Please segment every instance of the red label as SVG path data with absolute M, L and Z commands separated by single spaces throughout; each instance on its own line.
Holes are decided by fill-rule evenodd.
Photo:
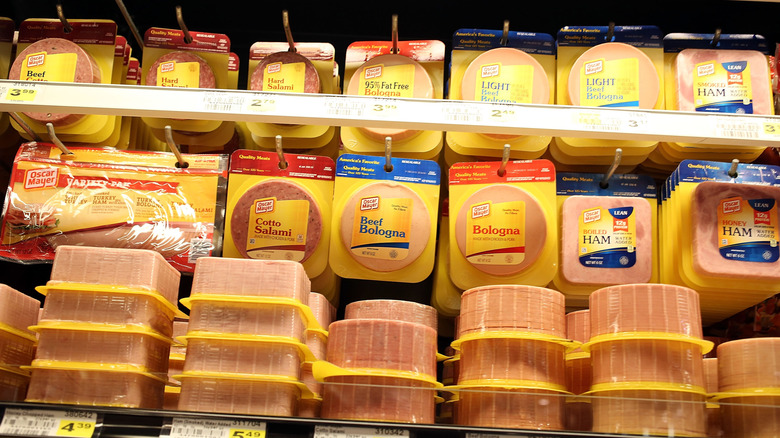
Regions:
M 239 60 L 238 55 L 232 52 L 229 54 L 228 67 L 228 71 L 238 71 L 239 69 Z
M 116 45 L 116 40 L 117 26 L 115 22 L 107 20 L 68 20 L 73 30 L 68 33 L 64 32 L 62 22 L 58 19 L 27 19 L 21 23 L 19 30 L 19 35 L 18 42 L 21 44 L 32 43 L 39 40 L 47 38 L 61 38 L 69 40 L 77 44 Z
M 533 182 L 555 182 L 555 168 L 549 160 L 541 159 L 536 160 L 509 161 L 506 165 L 504 175 L 499 177 L 498 172 L 501 167 L 501 162 L 487 162 L 457 163 L 450 167 L 450 184 L 467 184 L 504 183 Z
M 59 179 L 56 186 L 62 188 L 68 187 L 84 189 L 112 189 L 129 190 L 154 191 L 172 193 L 176 193 L 179 184 L 175 182 L 168 182 L 146 181 L 114 178 L 110 179 L 99 177 L 91 177 L 81 176 L 75 177 L 71 175 L 60 175 Z
M 34 55 L 30 56 L 27 61 L 27 68 L 29 68 L 39 66 L 44 64 L 45 62 L 46 53 L 40 53 L 42 54 Z
M 482 204 L 479 204 L 472 207 L 471 214 L 472 219 L 488 216 L 490 215 L 490 203 L 486 203 Z
M 0 17 L 0 42 L 12 42 L 15 30 L 15 25 L 14 21 L 9 18 L 5 17 Z
M 372 197 L 368 198 L 361 198 L 360 211 L 374 210 L 379 208 L 379 197 Z
M 442 41 L 436 40 L 414 40 L 410 41 L 397 41 L 398 54 L 405 56 L 417 61 L 433 61 L 431 62 L 443 61 L 445 56 L 445 45 Z M 362 63 L 382 54 L 390 54 L 393 47 L 392 41 L 360 41 L 352 43 L 348 46 L 346 56 L 346 63 Z
M 306 42 L 300 43 L 296 42 L 294 45 L 297 54 L 301 55 L 313 61 L 333 60 L 335 56 L 335 49 L 331 43 L 310 43 Z M 285 52 L 289 50 L 289 43 L 285 42 L 256 42 L 250 47 L 249 60 L 261 60 L 267 56 L 274 53 Z
M 117 57 L 124 57 L 126 52 L 127 42 L 125 38 L 121 36 L 117 36 L 116 38 L 115 47 L 115 52 L 114 56 Z
M 621 219 L 613 218 L 613 232 L 622 231 L 628 232 L 628 221 L 625 219 Z
M 365 74 L 365 79 L 371 79 L 379 77 L 382 75 L 382 66 L 376 66 L 374 67 L 367 68 L 364 70 Z
M 269 176 L 281 176 L 308 179 L 333 181 L 335 177 L 335 163 L 330 157 L 322 156 L 290 154 L 283 154 L 288 165 L 284 170 L 279 167 L 280 161 L 278 155 L 274 152 L 270 152 L 250 150 L 237 150 L 231 154 L 230 165 L 230 173 Z
M 727 200 L 722 203 L 723 214 L 727 214 L 736 213 L 741 211 L 741 203 L 740 199 L 735 199 L 733 200 Z
M 221 53 L 230 54 L 230 41 L 227 35 L 211 33 L 191 31 L 189 33 L 192 39 L 191 43 L 185 43 L 184 34 L 180 29 L 169 29 L 153 27 L 147 30 L 144 36 L 144 43 L 147 47 L 206 52 Z
M 770 212 L 768 212 L 754 211 L 754 223 L 757 225 L 771 225 L 770 214 Z
M 275 208 L 275 203 L 274 199 L 268 199 L 264 200 L 256 201 L 255 208 L 255 214 L 257 214 L 273 212 Z
M 743 83 L 743 78 L 741 73 L 728 73 L 728 79 L 727 84 L 730 85 L 742 85 Z
M 166 62 L 159 64 L 159 72 L 161 73 L 165 73 L 174 71 L 175 67 L 175 62 L 173 61 L 169 61 L 171 62 Z
M 27 170 L 25 174 L 24 185 L 24 190 L 52 187 L 56 187 L 59 173 L 59 168 L 48 168 L 46 169 L 33 169 Z
M 282 67 L 282 63 L 272 63 L 267 66 L 267 73 L 271 74 L 274 73 L 280 72 Z

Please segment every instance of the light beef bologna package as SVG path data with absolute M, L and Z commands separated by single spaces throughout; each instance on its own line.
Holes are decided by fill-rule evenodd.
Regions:
M 661 282 L 687 286 L 700 292 L 703 320 L 711 322 L 718 321 L 773 295 L 780 287 L 780 222 L 778 218 L 778 206 L 780 202 L 780 167 L 767 165 L 738 164 L 735 175 L 729 173 L 732 164 L 707 161 L 684 160 L 668 180 L 663 189 L 661 217 L 663 235 L 661 248 L 679 248 L 674 251 L 664 251 L 664 257 L 671 257 L 670 261 L 661 264 Z
M 333 231 L 330 246 L 330 266 L 338 276 L 346 278 L 413 283 L 423 281 L 433 270 L 435 256 L 437 217 L 440 193 L 440 167 L 433 161 L 398 158 L 391 158 L 391 168 L 386 169 L 386 158 L 343 153 L 337 160 L 332 219 Z
M 327 266 L 331 228 L 331 208 L 335 171 L 335 164 L 331 158 L 311 155 L 284 154 L 286 167 L 282 168 L 278 154 L 272 152 L 241 150 L 232 153 L 229 174 L 225 232 L 224 257 L 245 258 L 264 260 L 293 260 L 301 263 L 311 279 L 323 274 Z
M 460 29 L 454 33 L 448 99 L 487 102 L 498 104 L 553 104 L 555 92 L 555 43 L 553 37 L 548 34 L 521 32 L 508 32 L 506 42 L 502 45 L 502 30 Z M 467 155 L 500 157 L 505 143 L 511 146 L 511 159 L 538 159 L 546 150 L 551 140 L 551 136 L 537 136 L 458 132 L 446 132 L 446 144 L 458 154 Z M 494 109 L 503 116 L 495 119 L 511 125 L 514 112 L 512 106 L 498 106 Z
M 449 168 L 450 276 L 455 286 L 464 290 L 479 286 L 499 284 L 522 284 L 542 287 L 548 285 L 553 278 L 558 266 L 557 214 L 555 201 L 555 168 L 549 160 L 508 161 L 503 175 L 499 174 L 501 162 L 483 162 L 457 163 Z
M 20 148 L 14 161 L 10 183 L 3 209 L 1 233 L 0 258 L 23 263 L 50 262 L 58 245 L 73 245 L 156 250 L 181 272 L 193 272 L 197 257 L 221 254 L 221 235 L 227 172 L 227 157 L 223 155 L 183 155 L 188 168 L 178 168 L 176 157 L 170 153 L 147 152 L 85 147 L 72 148 L 73 155 L 64 155 L 53 145 L 42 143 L 26 143 Z
M 648 283 L 658 282 L 657 255 L 657 188 L 653 179 L 648 175 L 618 174 L 611 177 L 605 187 L 601 187 L 603 174 L 571 173 L 557 173 L 557 193 L 560 227 L 560 249 L 559 268 L 552 285 L 566 295 L 568 304 L 587 304 L 589 293 L 602 287 L 619 284 Z

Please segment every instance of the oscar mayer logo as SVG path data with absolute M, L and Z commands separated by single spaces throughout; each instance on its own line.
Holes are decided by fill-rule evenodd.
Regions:
M 484 203 L 482 204 L 478 204 L 471 207 L 471 215 L 472 219 L 474 219 L 489 216 L 490 212 L 491 203 Z
M 500 65 L 498 64 L 489 64 L 491 65 L 486 65 L 482 67 L 481 72 L 481 77 L 484 78 L 494 77 L 499 75 L 500 71 Z
M 28 56 L 27 61 L 26 68 L 30 68 L 39 66 L 44 65 L 45 62 L 46 52 L 42 52 L 38 53 L 32 54 Z
M 377 66 L 366 68 L 364 71 L 364 78 L 367 79 L 371 79 L 381 77 L 382 73 L 382 70 L 383 66 L 381 65 L 377 65 Z
M 165 62 L 160 64 L 159 67 L 159 72 L 161 73 L 165 73 L 174 71 L 175 67 L 175 62 L 173 61 L 168 61 L 170 62 Z
M 363 198 L 362 197 L 360 205 L 360 210 L 363 211 L 374 210 L 379 208 L 379 196 Z
M 602 71 L 603 69 L 603 60 L 597 60 L 585 64 L 584 67 L 584 74 L 587 75 L 598 73 Z
M 263 199 L 256 201 L 255 206 L 255 214 L 269 213 L 274 211 L 275 207 L 275 198 L 269 198 L 267 199 Z
M 698 77 L 711 75 L 715 72 L 715 67 L 714 63 L 708 63 L 706 64 L 697 66 L 697 75 Z
M 57 179 L 58 181 L 59 169 L 57 168 L 49 168 L 45 169 L 30 169 L 25 172 L 24 188 L 26 190 L 52 187 L 56 187 Z
M 280 62 L 276 62 L 278 63 L 272 63 L 267 66 L 267 68 L 266 72 L 269 74 L 280 72 L 282 68 L 282 63 Z
M 741 203 L 739 199 L 732 200 L 726 200 L 722 202 L 722 210 L 723 214 L 727 214 L 736 213 L 741 211 Z
M 601 211 L 600 207 L 595 209 L 587 210 L 583 212 L 583 222 L 585 223 L 589 223 L 599 221 L 601 218 Z

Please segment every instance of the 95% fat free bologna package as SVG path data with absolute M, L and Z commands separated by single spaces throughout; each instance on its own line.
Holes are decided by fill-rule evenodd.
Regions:
M 178 168 L 176 158 L 172 153 L 116 150 L 112 148 L 73 147 L 70 154 L 61 154 L 60 150 L 51 144 L 30 142 L 22 145 L 16 155 L 4 205 L 1 226 L 0 259 L 24 263 L 39 263 L 53 260 L 56 248 L 61 245 L 74 245 L 155 250 L 181 272 L 193 272 L 196 259 L 202 256 L 220 256 L 226 191 L 227 155 L 183 155 L 187 168 Z

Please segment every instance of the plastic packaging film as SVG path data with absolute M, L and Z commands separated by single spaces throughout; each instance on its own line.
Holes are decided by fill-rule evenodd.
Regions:
M 6 369 L 0 369 L 0 400 L 6 401 L 19 402 L 24 401 L 27 392 L 30 379 L 29 375 L 19 373 L 19 372 Z
M 459 323 L 459 335 L 498 330 L 507 330 L 529 332 L 565 337 L 565 296 L 559 292 L 544 288 L 519 285 L 497 285 L 473 288 L 463 292 L 461 300 L 461 311 Z
M 310 292 L 310 282 L 301 264 L 293 261 L 275 260 L 233 259 L 213 257 L 202 257 L 197 260 L 192 285 L 191 295 L 204 294 L 283 297 L 296 299 L 304 304 L 308 304 L 308 296 Z
M 378 300 L 367 300 L 352 302 L 345 307 L 345 319 L 384 319 L 402 321 L 421 324 L 430 327 L 435 330 L 439 329 L 437 324 L 438 313 L 434 307 L 409 301 L 399 300 L 380 299 Z
M 279 376 L 299 379 L 301 370 L 302 356 L 299 346 L 293 343 L 270 343 L 238 340 L 190 338 L 187 345 L 187 352 L 183 372 L 197 374 L 204 373 L 226 373 L 254 375 Z
M 727 342 L 719 345 L 717 350 L 719 391 L 722 393 L 727 392 L 737 392 L 759 388 L 780 388 L 780 373 L 775 372 L 780 368 L 780 338 L 751 338 Z
M 27 295 L 5 284 L 0 284 L 0 323 L 4 324 L 15 329 L 26 333 L 34 337 L 34 333 L 28 330 L 28 327 L 37 324 L 41 304 L 38 300 Z
M 524 339 L 477 339 L 462 343 L 459 378 L 459 382 L 466 384 L 473 381 L 500 380 L 531 381 L 564 389 L 566 384 L 565 379 L 565 346 L 557 343 Z
M 317 321 L 323 330 L 327 330 L 331 322 L 336 319 L 336 309 L 323 294 L 316 292 L 310 292 L 308 300 L 308 304 Z
M 457 418 L 458 424 L 486 427 L 500 427 L 545 430 L 563 430 L 563 410 L 565 397 L 560 393 L 550 391 L 522 389 L 511 391 L 506 390 L 496 391 L 486 388 L 476 388 L 472 391 L 464 391 L 460 392 L 457 408 Z
M 18 336 L 12 333 L 6 331 L 0 330 L 0 366 L 5 367 L 12 367 L 15 369 L 20 366 L 29 365 L 34 357 L 36 343 L 34 339 Z
M 323 386 L 323 400 L 320 415 L 325 418 L 412 423 L 434 423 L 434 392 L 430 383 L 419 381 L 392 377 L 370 376 L 343 376 L 330 378 Z
M 593 431 L 604 433 L 650 435 L 673 436 L 705 436 L 706 429 L 705 410 L 705 395 L 688 392 L 643 390 L 624 390 L 622 391 L 607 391 L 593 398 Z
M 193 300 L 190 313 L 190 320 L 188 326 L 190 332 L 242 334 L 281 336 L 293 338 L 300 341 L 304 341 L 305 322 L 300 311 L 292 306 L 257 303 L 252 303 L 224 301 L 207 301 Z
M 300 388 L 288 382 L 276 382 L 245 380 L 236 380 L 205 377 L 191 377 L 185 379 L 182 386 L 179 402 L 179 409 L 189 411 L 233 413 L 240 414 L 282 416 L 290 416 L 295 415 L 296 405 L 300 396 Z
M 51 286 L 61 283 L 78 283 L 121 286 L 157 292 L 175 306 L 178 300 L 179 284 L 181 274 L 158 253 L 150 250 L 119 248 L 102 248 L 64 245 L 57 248 L 54 259 L 50 279 L 46 286 Z

